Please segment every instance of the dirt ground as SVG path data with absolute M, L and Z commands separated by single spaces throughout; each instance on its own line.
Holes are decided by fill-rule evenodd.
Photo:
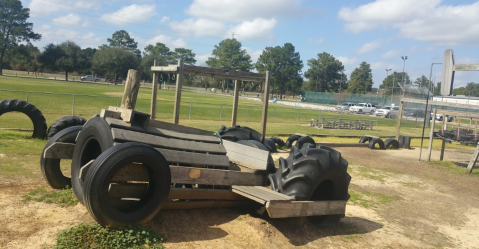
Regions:
M 470 176 L 453 172 L 445 164 L 418 162 L 419 149 L 375 151 L 363 148 L 340 148 L 341 153 L 349 162 L 349 172 L 352 176 L 350 188 L 351 198 L 347 206 L 346 217 L 342 219 L 340 225 L 333 227 L 315 227 L 306 222 L 301 224 L 297 219 L 272 219 L 253 213 L 232 209 L 218 209 L 175 211 L 163 211 L 147 225 L 167 235 L 167 239 L 164 244 L 166 248 L 290 248 L 294 247 L 309 248 L 479 248 L 479 179 L 478 175 Z M 22 202 L 21 196 L 32 190 L 47 186 L 42 180 L 14 180 L 0 176 L 0 248 L 40 248 L 44 244 L 54 244 L 56 235 L 59 231 L 83 222 L 94 222 L 81 204 L 71 207 L 59 207 L 58 205 L 34 202 Z M 447 151 L 446 159 L 460 165 L 468 164 L 472 151 Z M 287 153 L 274 154 L 275 159 L 281 156 L 287 157 Z M 434 151 L 433 158 L 439 158 L 438 152 Z

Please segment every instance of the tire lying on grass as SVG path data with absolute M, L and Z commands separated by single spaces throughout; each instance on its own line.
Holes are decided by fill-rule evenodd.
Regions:
M 86 208 L 93 218 L 99 223 L 104 226 L 110 226 L 114 228 L 129 225 L 137 225 L 145 223 L 152 219 L 160 210 L 166 201 L 170 190 L 171 180 L 171 173 L 168 163 L 162 154 L 155 149 L 147 145 L 138 143 L 125 143 L 108 149 L 99 156 L 90 167 L 85 180 L 84 199 Z M 143 168 L 143 172 L 146 172 L 148 181 L 138 186 L 145 186 L 146 189 L 142 196 L 135 196 L 134 200 L 129 197 L 127 200 L 111 197 L 110 192 L 110 185 L 118 185 L 111 182 L 116 173 L 125 166 L 132 163 L 139 164 L 138 166 Z
M 63 189 L 70 185 L 71 188 L 71 179 L 63 175 L 60 167 L 61 159 L 44 158 L 44 154 L 46 149 L 56 142 L 69 143 L 75 143 L 75 140 L 78 134 L 82 129 L 82 126 L 72 126 L 74 127 L 69 127 L 59 132 L 50 139 L 45 146 L 42 152 L 40 163 L 41 165 L 41 170 L 44 178 L 50 186 L 54 189 Z
M 385 149 L 385 145 L 383 140 L 379 138 L 374 138 L 369 141 L 369 143 L 368 148 L 373 149 Z
M 386 149 L 398 149 L 400 148 L 398 140 L 397 140 L 393 138 L 389 138 L 384 141 L 384 145 Z
M 255 140 L 240 140 L 235 143 L 237 143 L 242 144 L 247 146 L 270 152 L 269 151 L 267 147 L 263 144 Z M 266 170 L 267 173 L 272 173 L 276 172 L 276 170 L 273 158 L 272 158 L 271 154 L 269 154 L 268 159 Z
M 111 134 L 110 127 L 104 119 L 100 117 L 94 117 L 87 122 L 78 136 L 73 154 L 71 167 L 72 187 L 75 195 L 80 202 L 83 203 L 83 186 L 81 181 L 79 178 L 80 169 L 92 160 L 94 160 L 103 152 L 113 146 L 113 139 Z
M 83 126 L 86 122 L 87 120 L 81 117 L 77 116 L 65 116 L 53 122 L 51 126 L 48 129 L 47 134 L 47 138 L 49 139 L 62 130 L 73 126 Z
M 316 148 L 310 148 L 305 146 L 301 150 L 296 147 L 292 147 L 289 157 L 286 159 L 280 158 L 279 168 L 276 173 L 268 176 L 270 180 L 272 189 L 289 196 L 295 197 L 297 201 L 343 200 L 349 200 L 348 188 L 351 178 L 347 172 L 348 162 L 341 157 L 341 153 L 331 148 L 323 146 Z M 309 221 L 315 224 L 324 223 L 337 223 L 344 215 L 326 215 L 324 216 L 314 216 L 308 217 Z
M 6 113 L 11 112 L 19 112 L 23 113 L 29 117 L 33 124 L 34 128 L 33 135 L 32 133 L 32 138 L 45 139 L 46 137 L 46 133 L 47 127 L 45 118 L 40 110 L 36 107 L 28 102 L 16 99 L 7 99 L 9 100 L 4 100 L 0 102 L 0 116 Z

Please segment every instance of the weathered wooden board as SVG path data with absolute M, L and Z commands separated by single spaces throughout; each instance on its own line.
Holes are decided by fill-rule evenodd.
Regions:
M 145 194 L 148 188 L 148 184 L 146 183 L 128 183 L 126 184 L 110 184 L 109 193 L 109 197 L 112 198 L 136 198 L 141 199 Z
M 246 201 L 235 201 L 212 200 L 208 201 L 167 201 L 160 210 L 179 210 L 209 208 L 234 208 L 247 207 L 252 205 L 252 202 L 248 200 Z
M 173 120 L 174 124 L 179 124 L 179 120 L 181 104 L 181 94 L 182 88 L 183 74 L 184 62 L 182 58 L 181 57 L 178 61 L 178 72 L 176 76 L 176 81 L 175 98 L 173 114 Z
M 153 127 L 165 129 L 169 130 L 183 133 L 200 135 L 213 136 L 213 132 L 211 131 L 204 130 L 186 126 L 178 125 L 180 124 L 175 124 L 157 120 L 150 120 L 150 121 L 149 125 Z
M 479 71 L 479 64 L 455 64 L 454 67 L 454 71 Z
M 475 165 L 479 156 L 479 143 L 476 148 L 474 153 L 473 154 L 466 170 L 466 174 L 470 174 L 472 172 L 473 168 Z
M 121 112 L 119 112 L 108 110 L 102 109 L 100 113 L 100 117 L 102 118 L 106 118 L 119 119 L 121 118 Z
M 149 125 L 150 118 L 150 114 L 145 113 L 132 110 L 133 109 L 127 109 L 118 107 L 110 106 L 109 109 L 111 111 L 121 112 L 121 117 L 125 122 L 130 123 L 132 127 L 137 127 L 143 129 L 147 129 Z
M 291 201 L 296 200 L 294 199 L 296 198 L 285 195 L 264 187 L 256 186 L 240 186 L 234 185 L 233 184 L 232 189 L 233 192 L 255 201 L 264 205 L 266 202 L 271 201 Z
M 44 154 L 44 158 L 55 159 L 70 159 L 73 157 L 73 153 L 75 146 L 75 144 L 71 143 L 65 143 L 55 142 L 46 149 L 45 148 Z
M 121 108 L 130 109 L 135 109 L 137 97 L 140 86 L 140 80 L 141 72 L 133 69 L 129 69 L 128 72 L 123 95 L 121 104 Z
M 179 70 L 177 65 L 170 65 L 166 66 L 152 66 L 151 69 L 152 72 L 166 72 L 175 73 Z
M 234 79 L 250 81 L 261 82 L 265 82 L 265 74 L 256 73 L 239 71 L 227 70 L 223 69 L 219 69 L 189 65 L 184 65 L 183 70 L 184 74 L 194 74 L 221 77 L 227 79 Z
M 84 181 L 88 171 L 90 167 L 94 161 L 95 160 L 90 160 L 89 162 L 80 168 L 79 177 L 82 183 Z
M 346 204 L 347 201 L 293 201 L 289 202 L 281 201 L 272 201 L 266 203 L 266 209 L 268 213 L 271 218 L 303 217 L 306 216 L 332 215 L 337 214 L 345 214 Z
M 223 144 L 225 149 L 226 149 L 229 160 L 240 165 L 256 170 L 266 170 L 267 164 L 268 162 L 269 152 L 237 143 L 228 141 L 223 139 Z
M 317 142 L 316 145 L 321 145 L 329 147 L 363 147 L 367 148 L 369 144 L 367 143 L 339 143 L 321 142 Z
M 176 150 L 192 151 L 201 153 L 205 153 L 207 152 L 213 154 L 224 155 L 226 154 L 226 150 L 224 146 L 220 144 L 205 143 L 192 141 L 181 140 L 172 138 L 168 138 L 127 130 L 116 128 L 112 128 L 111 131 L 114 141 L 121 142 L 138 142 L 146 144 L 155 147 Z

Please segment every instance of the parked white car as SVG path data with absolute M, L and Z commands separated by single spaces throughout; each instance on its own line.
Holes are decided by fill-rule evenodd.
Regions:
M 342 105 L 337 105 L 336 108 L 337 111 L 348 111 L 350 107 L 356 105 L 356 104 L 348 102 L 344 102 L 342 103 L 340 104 Z
M 399 112 L 399 107 L 396 107 L 386 106 L 376 110 L 375 112 L 376 116 L 383 116 L 386 118 L 390 118 L 397 117 L 397 116 Z
M 357 113 L 374 114 L 374 113 L 376 109 L 375 105 L 370 103 L 359 103 L 355 106 L 351 106 L 349 109 L 349 111 L 353 113 Z
M 87 75 L 83 76 L 80 78 L 82 82 L 83 81 L 92 81 L 97 82 L 101 79 L 95 77 L 91 75 Z

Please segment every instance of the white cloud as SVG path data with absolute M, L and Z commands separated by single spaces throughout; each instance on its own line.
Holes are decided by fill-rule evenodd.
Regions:
M 358 61 L 358 59 L 354 57 L 350 58 L 345 56 L 339 56 L 335 58 L 337 59 L 343 63 L 343 65 L 352 65 L 357 63 Z
M 164 23 L 169 21 L 171 19 L 167 16 L 165 16 L 161 18 L 160 23 Z
M 227 33 L 235 33 L 238 37 L 238 39 L 242 40 L 246 40 L 253 39 L 265 41 L 270 40 L 274 37 L 274 35 L 271 30 L 276 26 L 277 22 L 275 18 L 269 19 L 257 18 L 252 21 L 245 21 L 229 29 Z
M 263 53 L 263 50 L 255 50 L 248 47 L 244 47 L 244 48 L 251 57 L 252 62 L 255 63 L 256 63 L 256 62 L 261 54 Z
M 148 19 L 156 14 L 155 9 L 155 5 L 141 5 L 133 4 L 122 8 L 116 12 L 107 14 L 104 14 L 99 18 L 107 22 L 119 25 L 124 25 L 144 22 L 148 20 Z
M 75 26 L 80 24 L 81 20 L 80 16 L 71 13 L 65 16 L 58 17 L 53 19 L 52 22 L 54 25 L 61 26 Z
M 155 37 L 154 37 L 151 39 L 146 41 L 145 43 L 148 44 L 155 44 L 158 42 L 164 43 L 166 46 L 173 50 L 174 49 L 180 47 L 186 47 L 187 44 L 186 43 L 182 38 L 176 39 L 176 40 L 171 37 L 163 35 L 159 35 Z
M 69 40 L 73 41 L 83 48 L 90 47 L 96 47 L 100 45 L 105 39 L 96 36 L 93 32 L 83 33 L 78 32 L 70 29 L 53 29 L 48 25 L 43 25 L 36 29 L 34 25 L 35 32 L 42 33 L 42 42 L 55 43 L 60 43 Z
M 454 6 L 444 5 L 440 5 L 441 0 L 378 0 L 368 4 L 362 5 L 356 8 L 342 8 L 337 16 L 345 21 L 345 30 L 357 33 L 379 27 L 391 27 L 397 29 L 403 37 L 424 41 L 428 41 L 440 44 L 454 45 L 459 44 L 478 44 L 479 38 L 479 1 L 468 5 L 458 5 Z
M 385 60 L 388 60 L 394 58 L 394 57 L 398 57 L 401 52 L 401 50 L 391 50 L 387 52 L 383 54 L 382 54 L 381 58 Z
M 219 36 L 224 33 L 225 25 L 221 22 L 211 20 L 202 18 L 196 19 L 190 18 L 192 19 L 187 19 L 181 22 L 173 21 L 168 24 L 174 30 L 181 34 L 186 36 L 192 34 L 195 36 L 210 36 L 214 37 Z
M 93 0 L 79 0 L 81 1 L 75 0 L 32 0 L 28 6 L 31 12 L 31 16 L 34 17 L 40 15 L 49 15 L 49 14 L 62 11 L 62 12 L 79 9 L 87 10 L 98 5 L 97 1 Z M 24 5 L 25 7 L 25 2 Z
M 196 17 L 229 22 L 238 22 L 247 21 L 259 17 L 269 19 L 280 16 L 287 17 L 293 16 L 300 13 L 300 8 L 301 0 L 243 0 L 239 1 L 235 0 L 195 0 L 186 11 L 189 14 Z
M 472 58 L 467 56 L 463 56 L 465 57 L 457 58 L 455 61 L 456 64 L 479 64 L 479 58 Z
M 206 53 L 208 54 L 197 54 L 195 57 L 196 61 L 197 59 L 196 65 L 201 66 L 208 66 L 205 63 L 205 61 L 207 61 L 209 57 L 212 57 L 212 54 L 210 53 Z
M 378 39 L 368 43 L 363 44 L 359 49 L 355 51 L 355 53 L 360 54 L 362 54 L 370 52 L 375 50 L 382 46 L 386 41 L 382 39 Z
M 308 43 L 311 44 L 316 44 L 324 42 L 324 38 L 315 39 L 311 38 L 309 38 Z

